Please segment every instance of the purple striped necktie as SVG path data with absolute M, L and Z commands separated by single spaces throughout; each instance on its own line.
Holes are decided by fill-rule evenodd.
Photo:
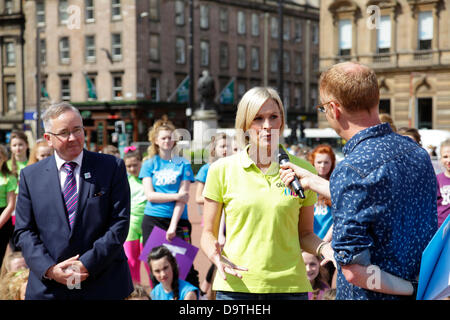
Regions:
M 77 209 L 77 205 L 78 199 L 76 180 L 75 176 L 74 171 L 77 165 L 75 162 L 68 162 L 63 165 L 64 170 L 67 174 L 64 185 L 63 190 L 63 194 L 68 216 L 70 228 L 72 228 L 76 213 Z

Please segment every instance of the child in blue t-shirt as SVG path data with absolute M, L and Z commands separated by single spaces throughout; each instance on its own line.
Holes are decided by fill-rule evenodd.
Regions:
M 178 266 L 176 260 L 168 248 L 163 245 L 153 248 L 148 257 L 148 262 L 152 275 L 159 283 L 155 286 L 151 292 L 151 300 L 197 300 L 198 296 L 198 288 L 188 282 L 178 278 L 179 274 Z

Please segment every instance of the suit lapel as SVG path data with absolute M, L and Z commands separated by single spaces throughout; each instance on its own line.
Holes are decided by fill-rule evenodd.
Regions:
M 77 224 L 81 219 L 87 200 L 91 191 L 91 187 L 94 186 L 94 168 L 92 165 L 92 161 L 90 161 L 90 155 L 88 151 L 84 149 L 83 156 L 82 165 L 80 169 L 79 185 L 78 196 L 78 201 L 77 212 L 73 226 L 72 231 L 76 228 Z
M 53 156 L 52 159 L 49 161 L 45 170 L 46 172 L 42 178 L 42 183 L 48 187 L 49 194 L 57 196 L 52 198 L 52 207 L 54 206 L 55 211 L 57 216 L 60 220 L 60 225 L 63 225 L 68 233 L 70 232 L 70 228 L 69 224 L 63 196 L 60 183 L 59 174 L 55 159 Z

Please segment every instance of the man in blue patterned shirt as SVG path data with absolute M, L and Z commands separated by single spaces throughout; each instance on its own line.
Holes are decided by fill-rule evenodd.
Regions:
M 379 92 L 377 80 L 374 71 L 363 65 L 353 62 L 345 62 L 331 67 L 320 76 L 320 96 L 322 104 L 318 106 L 319 111 L 324 112 L 331 127 L 347 142 L 343 149 L 345 159 L 339 163 L 333 172 L 329 183 L 325 180 L 305 172 L 294 165 L 282 166 L 281 174 L 283 181 L 288 185 L 296 174 L 301 179 L 302 186 L 331 197 L 334 226 L 332 244 L 338 266 L 337 289 L 336 299 L 390 299 L 414 298 L 422 253 L 437 229 L 436 179 L 431 161 L 426 151 L 410 139 L 394 133 L 388 123 L 380 123 L 378 114 Z

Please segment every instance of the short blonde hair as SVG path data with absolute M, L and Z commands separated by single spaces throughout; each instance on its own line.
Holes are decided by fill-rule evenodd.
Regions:
M 370 68 L 357 62 L 344 62 L 332 66 L 321 74 L 319 81 L 320 92 L 326 94 L 330 94 L 342 105 L 344 109 L 351 113 L 365 110 L 369 111 L 379 104 L 379 88 L 377 78 L 375 72 Z
M 271 99 L 277 103 L 282 121 L 280 129 L 280 137 L 284 129 L 285 121 L 284 107 L 279 95 L 275 89 L 268 87 L 254 87 L 246 92 L 241 99 L 238 105 L 235 122 L 236 135 L 238 144 L 241 148 L 244 142 L 244 138 L 243 134 L 248 130 L 253 120 L 263 104 L 269 99 Z

